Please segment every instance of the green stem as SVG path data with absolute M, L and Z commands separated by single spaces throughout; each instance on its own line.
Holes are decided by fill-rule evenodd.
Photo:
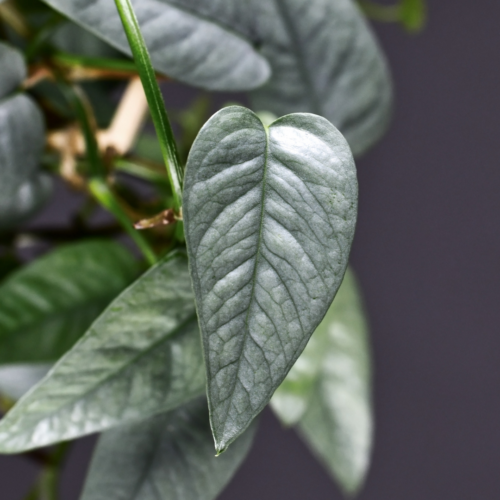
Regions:
M 124 27 L 129 43 L 144 89 L 149 106 L 152 119 L 155 126 L 173 193 L 175 210 L 178 214 L 182 206 L 182 170 L 179 163 L 176 144 L 163 99 L 150 58 L 149 54 L 130 0 L 115 0 L 116 5 Z
M 24 498 L 24 500 L 38 500 L 38 483 L 36 483 L 29 491 L 27 495 Z
M 94 178 L 105 178 L 107 174 L 106 168 L 100 154 L 98 144 L 95 135 L 95 130 L 90 117 L 91 113 L 90 105 L 87 100 L 86 96 L 78 86 L 69 84 L 59 80 L 59 86 L 72 108 L 81 127 L 85 142 L 86 148 L 86 153 L 88 157 L 90 168 L 90 175 Z
M 390 6 L 377 4 L 368 0 L 359 0 L 358 2 L 361 8 L 366 15 L 366 16 L 375 21 L 391 23 L 395 22 L 399 22 L 401 18 L 401 7 L 399 4 Z
M 87 154 L 90 166 L 90 173 L 91 179 L 89 183 L 89 188 L 91 192 L 100 204 L 111 213 L 112 213 L 139 248 L 151 266 L 157 262 L 157 258 L 153 250 L 145 238 L 134 227 L 132 223 L 112 192 L 106 182 L 107 171 L 101 156 L 90 117 L 91 113 L 84 94 L 77 86 L 72 85 L 62 82 L 60 86 L 66 97 L 72 106 L 82 129 L 85 141 Z
M 60 467 L 66 456 L 69 447 L 69 443 L 62 443 L 49 455 L 44 455 L 43 468 L 36 482 L 25 498 L 25 500 L 58 500 L 59 496 L 58 488 L 59 484 Z
M 113 164 L 116 169 L 129 174 L 159 185 L 163 186 L 168 185 L 168 179 L 163 172 L 162 174 L 153 170 L 152 169 L 133 161 L 124 159 L 116 159 Z
M 101 205 L 116 217 L 125 230 L 137 245 L 146 258 L 150 265 L 157 263 L 157 257 L 147 241 L 134 227 L 127 215 L 123 210 L 112 191 L 103 179 L 95 178 L 89 182 L 89 188 L 91 192 Z
M 106 58 L 101 58 L 82 56 L 59 52 L 52 57 L 52 59 L 56 64 L 68 67 L 80 67 L 97 68 L 105 70 L 113 70 L 133 73 L 137 73 L 136 65 L 132 61 Z
M 58 500 L 58 487 L 59 471 L 57 467 L 53 466 L 49 466 L 43 470 L 39 478 L 39 500 Z
M 44 49 L 47 45 L 50 46 L 50 38 L 57 26 L 64 22 L 64 18 L 59 14 L 54 12 L 50 19 L 39 29 L 27 46 L 24 52 L 27 61 L 32 61 L 39 52 Z

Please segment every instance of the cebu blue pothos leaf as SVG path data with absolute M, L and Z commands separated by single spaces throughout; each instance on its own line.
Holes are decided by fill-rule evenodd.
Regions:
M 102 430 L 131 421 L 143 419 L 172 409 L 204 393 L 205 382 L 202 352 L 186 257 L 181 255 L 171 255 L 152 268 L 118 297 L 106 310 L 77 344 L 55 366 L 44 379 L 15 406 L 0 423 L 0 453 L 14 453 L 59 442 Z
M 0 76 L 0 100 L 15 90 L 26 77 L 27 71 L 23 56 L 19 51 L 5 44 L 0 42 L 0 66 L 2 69 Z
M 248 429 L 227 453 L 218 458 L 214 457 L 213 440 L 211 433 L 206 400 L 203 396 L 171 412 L 162 414 L 140 422 L 108 431 L 102 435 L 96 449 L 81 500 L 214 500 L 230 480 L 245 458 L 251 446 L 255 432 L 255 425 Z
M 35 103 L 27 95 L 19 95 L 9 96 L 20 84 L 26 75 L 26 67 L 22 56 L 19 51 L 0 42 L 0 204 L 0 230 L 9 227 L 21 221 L 33 213 L 48 197 L 51 191 L 51 180 L 46 176 L 40 177 L 37 170 L 45 142 L 45 128 L 42 115 Z
M 252 94 L 252 106 L 256 111 L 266 110 L 281 115 L 297 112 L 310 112 L 323 116 L 332 122 L 345 136 L 354 154 L 358 155 L 364 152 L 383 135 L 390 117 L 392 94 L 390 78 L 385 60 L 374 37 L 353 0 L 253 0 L 259 3 L 262 46 L 261 52 L 271 64 L 272 76 L 269 82 Z
M 59 50 L 72 54 L 76 54 L 89 57 L 114 58 L 121 56 L 121 53 L 100 38 L 96 37 L 92 33 L 76 24 L 69 22 L 65 22 L 57 27 L 50 40 Z
M 0 100 L 0 199 L 4 205 L 7 199 L 11 199 L 22 185 L 34 174 L 38 167 L 40 158 L 45 142 L 43 117 L 34 102 L 26 94 Z
M 353 272 L 349 268 L 333 304 L 324 319 L 313 335 L 305 350 L 271 400 L 272 407 L 284 423 L 288 425 L 299 423 L 300 433 L 348 494 L 358 490 L 364 481 L 369 463 L 372 440 L 371 378 L 368 330 L 359 291 Z
M 325 119 L 314 115 L 300 114 L 285 116 L 266 129 L 257 116 L 245 108 L 234 106 L 223 109 L 208 121 L 194 143 L 188 161 L 185 179 L 184 212 L 187 244 L 207 367 L 209 407 L 217 451 L 222 451 L 244 430 L 267 403 L 298 357 L 328 309 L 342 280 L 346 268 L 357 215 L 357 184 L 354 162 L 348 145 L 339 132 Z
M 121 245 L 115 242 L 103 240 L 91 240 L 60 247 L 13 273 L 0 286 L 0 364 L 32 362 L 54 362 L 68 350 L 81 336 L 107 305 L 138 276 L 138 266 L 134 257 Z
M 254 88 L 264 83 L 270 75 L 269 64 L 255 49 L 250 41 L 246 39 L 229 24 L 221 21 L 218 15 L 219 9 L 211 7 L 203 8 L 214 0 L 200 0 L 196 2 L 183 2 L 172 0 L 143 0 L 134 2 L 134 8 L 145 37 L 155 68 L 180 81 L 199 87 L 216 90 L 245 90 Z M 82 2 L 78 0 L 43 0 L 48 4 L 120 50 L 130 53 L 129 46 L 115 4 L 113 0 L 95 0 L 91 2 Z M 229 11 L 223 8 L 222 15 L 230 15 Z

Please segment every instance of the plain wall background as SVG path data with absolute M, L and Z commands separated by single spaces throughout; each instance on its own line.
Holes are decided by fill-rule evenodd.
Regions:
M 351 260 L 362 284 L 372 327 L 375 373 L 376 440 L 372 468 L 360 500 L 445 500 L 496 499 L 500 497 L 500 403 L 500 185 L 500 28 L 500 4 L 493 0 L 430 0 L 429 24 L 423 35 L 409 36 L 396 26 L 375 26 L 395 76 L 396 106 L 392 128 L 383 141 L 358 163 L 360 190 L 360 216 Z M 252 454 L 220 499 L 338 500 L 342 496 L 293 431 L 283 431 L 269 411 L 265 412 Z M 27 459 L 0 456 L 0 499 L 21 500 L 37 470 Z M 94 439 L 89 437 L 78 444 L 71 454 L 63 482 L 62 500 L 77 499 Z M 168 107 L 176 107 L 190 93 L 175 85 L 165 94 Z M 58 199 L 58 207 L 64 206 L 64 198 Z

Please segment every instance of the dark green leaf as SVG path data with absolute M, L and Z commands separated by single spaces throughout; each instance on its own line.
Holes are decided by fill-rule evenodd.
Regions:
M 190 153 L 185 177 L 184 216 L 190 264 L 205 350 L 208 379 L 208 392 L 212 426 L 218 452 L 224 450 L 250 423 L 266 404 L 304 348 L 309 338 L 327 311 L 342 280 L 346 268 L 357 215 L 357 183 L 354 163 L 349 147 L 343 137 L 326 119 L 310 114 L 289 115 L 274 122 L 267 131 L 257 116 L 247 109 L 235 106 L 223 109 L 211 118 L 201 131 Z
M 144 35 L 156 69 L 176 79 L 192 85 L 215 90 L 242 90 L 255 88 L 265 82 L 269 76 L 270 72 L 268 63 L 254 48 L 250 42 L 234 30 L 232 19 L 236 25 L 239 8 L 238 2 L 216 1 L 207 1 L 142 0 L 134 5 L 140 25 L 146 27 Z M 130 54 L 129 46 L 115 5 L 113 0 L 97 0 L 90 6 L 77 0 L 44 0 L 48 4 L 117 48 Z
M 370 354 L 367 325 L 358 287 L 352 271 L 348 270 L 333 304 L 304 351 L 271 401 L 272 407 L 286 425 L 299 423 L 301 432 L 312 449 L 331 472 L 345 491 L 351 493 L 357 491 L 365 478 L 369 463 L 372 440 L 372 427 Z
M 95 240 L 60 247 L 12 274 L 0 285 L 0 363 L 54 362 L 71 347 L 115 296 L 123 290 L 137 275 L 137 266 L 135 258 L 124 248 L 116 242 Z
M 21 263 L 20 262 L 15 255 L 11 254 L 7 254 L 0 257 L 0 282 L 2 281 L 10 274 L 15 270 L 20 267 Z
M 271 62 L 272 72 L 271 80 L 263 87 L 255 91 L 252 96 L 253 108 L 258 111 L 267 110 L 279 116 L 296 112 L 310 112 L 323 116 L 332 122 L 345 136 L 355 156 L 361 154 L 380 138 L 387 126 L 391 112 L 392 90 L 386 63 L 375 39 L 353 0 L 258 0 L 261 10 L 261 22 L 262 54 Z
M 126 422 L 143 419 L 172 409 L 203 393 L 205 388 L 204 366 L 193 298 L 186 257 L 180 255 L 168 257 L 152 268 L 113 302 L 72 350 L 63 357 L 45 379 L 19 402 L 0 424 L 0 453 L 14 453 L 101 431 Z
M 242 435 L 225 455 L 215 458 L 206 399 L 201 397 L 169 413 L 159 415 L 141 422 L 108 431 L 101 437 L 96 450 L 81 500 L 214 500 L 229 481 L 241 464 L 249 451 L 255 432 L 255 425 Z

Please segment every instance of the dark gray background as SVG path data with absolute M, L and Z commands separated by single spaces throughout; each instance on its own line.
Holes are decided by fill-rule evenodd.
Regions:
M 389 135 L 370 154 L 358 162 L 360 189 L 360 215 L 352 260 L 363 287 L 372 327 L 375 367 L 376 439 L 372 468 L 360 500 L 445 500 L 496 499 L 500 497 L 500 361 L 500 167 L 500 70 L 497 63 L 500 52 L 500 3 L 494 0 L 458 1 L 431 0 L 429 25 L 424 33 L 416 37 L 408 36 L 397 27 L 376 26 L 393 71 L 397 98 L 394 120 Z M 333 500 L 342 498 L 331 481 L 292 431 L 284 431 L 269 412 L 265 412 L 257 441 L 249 458 L 221 499 Z M 34 476 L 35 469 L 27 459 L 0 457 L 0 499 L 19 500 Z M 62 500 L 77 500 L 93 440 L 83 440 L 73 451 L 64 477 Z M 187 93 L 174 85 L 166 94 L 167 105 L 175 108 Z

